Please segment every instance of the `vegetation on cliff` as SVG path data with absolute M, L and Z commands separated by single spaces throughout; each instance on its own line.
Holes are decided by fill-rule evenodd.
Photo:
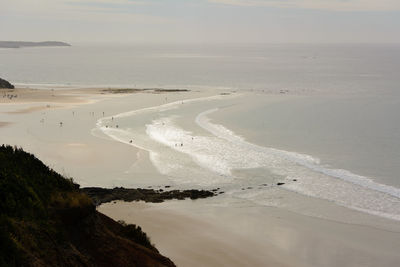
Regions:
M 0 149 L 0 266 L 175 266 L 170 260 L 160 255 L 147 236 L 139 227 L 116 222 L 104 215 L 96 211 L 95 206 L 90 198 L 79 190 L 79 186 L 70 179 L 66 179 L 45 165 L 31 154 L 12 147 L 2 145 Z

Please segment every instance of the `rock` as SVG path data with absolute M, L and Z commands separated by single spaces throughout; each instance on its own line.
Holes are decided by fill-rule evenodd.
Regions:
M 13 89 L 14 89 L 14 85 L 13 85 L 9 82 L 5 80 L 0 78 L 0 88 Z
M 217 193 L 211 191 L 191 189 L 192 190 L 177 190 L 165 191 L 162 189 L 157 190 L 151 189 L 143 189 L 139 188 L 135 189 L 130 189 L 121 187 L 117 187 L 112 189 L 101 188 L 97 187 L 87 187 L 80 190 L 85 193 L 90 197 L 91 197 L 95 204 L 98 205 L 116 200 L 121 200 L 129 202 L 134 201 L 141 201 L 157 203 L 163 202 L 165 200 L 169 200 L 176 199 L 181 200 L 189 198 L 193 200 L 194 199 L 205 198 L 215 196 Z

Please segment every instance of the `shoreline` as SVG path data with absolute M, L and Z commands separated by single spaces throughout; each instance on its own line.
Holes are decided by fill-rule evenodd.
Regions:
M 175 93 L 188 93 L 192 91 L 188 89 L 170 88 L 147 88 L 107 87 L 63 87 L 60 89 L 42 89 L 27 87 L 17 87 L 13 89 L 0 88 L 0 104 L 16 104 L 14 103 L 22 104 L 46 102 L 72 104 L 79 104 L 83 103 L 86 104 L 90 103 L 90 99 L 100 97 L 116 97 L 124 95 L 140 93 L 162 94 Z
M 130 183 L 121 183 L 119 176 L 127 177 L 131 171 L 137 170 L 136 166 L 139 161 L 141 168 L 138 172 L 162 184 L 170 184 L 161 178 L 158 172 L 149 160 L 148 152 L 137 147 L 113 141 L 95 128 L 97 121 L 105 116 L 122 113 L 128 110 L 148 108 L 165 104 L 165 94 L 170 102 L 180 101 L 198 97 L 207 97 L 217 94 L 213 92 L 173 91 L 154 92 L 149 90 L 125 94 L 106 93 L 107 88 L 93 88 L 73 89 L 56 91 L 36 89 L 22 89 L 18 88 L 13 92 L 22 93 L 23 97 L 14 98 L 10 101 L 0 97 L 0 120 L 8 123 L 3 125 L 4 140 L 9 139 L 8 144 L 20 146 L 27 151 L 34 153 L 60 173 L 75 177 L 82 186 L 95 186 L 111 188 L 117 186 L 122 186 L 130 188 L 141 186 L 142 181 Z M 87 163 L 89 167 L 82 172 L 73 166 L 79 163 Z M 115 173 L 117 169 L 128 170 L 124 173 Z M 114 170 L 110 171 L 106 166 L 113 164 Z M 28 136 L 24 133 L 26 128 L 31 129 Z M 92 177 L 102 177 L 94 182 Z M 51 132 L 42 132 L 46 128 Z M 63 126 L 59 125 L 62 117 Z M 115 159 L 111 154 L 118 155 Z M 48 139 L 42 139 L 41 134 Z M 74 128 L 69 127 L 74 124 Z M 99 166 L 100 161 L 103 165 Z M 57 105 L 57 109 L 53 107 Z
M 120 202 L 104 204 L 98 208 L 114 218 L 141 225 L 162 252 L 184 266 L 200 266 L 205 262 L 211 266 L 253 266 L 267 264 L 274 266 L 352 266 L 356 265 L 371 266 L 391 266 L 400 259 L 396 252 L 400 244 L 400 227 L 397 222 L 380 218 L 339 207 L 322 200 L 314 199 L 279 190 L 274 197 L 290 199 L 316 209 L 329 217 L 323 219 L 313 216 L 294 213 L 287 207 L 256 207 L 256 204 L 224 195 L 209 199 L 182 202 L 168 201 L 159 204 L 127 203 Z M 17 101 L 8 103 L 0 102 L 0 121 L 9 123 L 0 128 L 2 140 L 9 140 L 12 145 L 17 145 L 36 155 L 52 168 L 68 177 L 74 177 L 81 186 L 118 187 L 136 188 L 149 185 L 173 185 L 169 178 L 160 174 L 149 158 L 149 152 L 125 143 L 115 142 L 94 127 L 99 119 L 131 110 L 145 109 L 165 104 L 165 93 L 171 102 L 217 95 L 220 91 L 196 92 L 172 92 L 156 94 L 148 92 L 136 92 L 132 94 L 101 94 L 102 87 L 96 89 L 74 89 L 63 91 L 54 91 L 56 96 L 52 97 L 52 91 L 27 91 L 26 97 L 12 99 Z M 349 223 L 337 222 L 330 220 L 333 215 Z M 367 240 L 379 240 L 374 244 Z M 330 251 L 325 255 L 325 250 Z

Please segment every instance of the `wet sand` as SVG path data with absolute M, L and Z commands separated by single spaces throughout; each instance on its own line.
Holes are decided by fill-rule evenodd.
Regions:
M 99 211 L 118 220 L 122 220 L 140 225 L 149 234 L 152 241 L 161 252 L 168 256 L 179 266 L 333 266 L 397 266 L 400 258 L 397 251 L 400 247 L 400 232 L 361 225 L 345 223 L 306 216 L 278 208 L 249 206 L 245 207 L 214 206 L 207 200 L 179 202 L 174 201 L 158 204 L 117 202 L 104 204 L 98 208 Z
M 0 122 L 0 127 L 4 127 L 10 124 L 10 122 Z

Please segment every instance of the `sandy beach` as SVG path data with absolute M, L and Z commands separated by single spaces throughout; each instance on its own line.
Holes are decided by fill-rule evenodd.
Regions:
M 1 93 L 19 95 L 11 99 L 5 97 L 0 99 L 0 119 L 2 131 L 0 142 L 15 145 L 33 153 L 51 167 L 65 175 L 72 177 L 83 186 L 135 186 L 140 185 L 142 181 L 158 179 L 165 183 L 149 160 L 147 151 L 113 141 L 102 133 L 95 130 L 98 119 L 103 117 L 133 109 L 138 109 L 165 104 L 167 98 L 168 102 L 212 95 L 216 92 L 166 92 L 162 93 L 151 90 L 139 91 L 126 91 L 129 93 L 115 93 L 107 88 L 90 88 L 59 90 L 39 90 L 27 88 L 17 88 L 13 90 L 2 89 Z M 131 183 L 126 183 L 131 172 L 139 173 L 141 177 Z M 83 164 L 77 168 L 78 163 Z
M 397 226 L 393 223 L 396 231 L 355 224 L 332 221 L 306 216 L 280 209 L 270 207 L 262 208 L 252 206 L 244 207 L 219 207 L 207 200 L 199 200 L 194 203 L 188 201 L 184 203 L 172 202 L 160 204 L 132 203 L 119 202 L 104 204 L 97 210 L 114 218 L 141 225 L 145 231 L 150 233 L 152 240 L 163 253 L 170 256 L 173 261 L 179 266 L 379 266 L 396 266 L 399 259 L 396 251 L 400 246 L 400 234 Z
M 344 208 L 325 201 L 321 201 L 282 190 L 276 190 L 276 198 L 290 198 L 294 201 L 317 210 L 325 217 L 297 213 L 292 208 L 262 207 L 250 202 L 244 203 L 227 194 L 204 200 L 170 201 L 158 204 L 132 203 L 119 202 L 104 204 L 97 209 L 112 218 L 141 225 L 161 253 L 169 257 L 179 266 L 369 266 L 396 266 L 400 260 L 400 225 L 398 221 L 386 219 Z M 161 187 L 172 184 L 168 177 L 161 175 L 149 159 L 149 152 L 140 148 L 113 140 L 96 129 L 96 123 L 101 118 L 123 112 L 161 105 L 171 102 L 216 95 L 221 92 L 209 91 L 171 92 L 155 93 L 151 91 L 142 91 L 126 94 L 107 93 L 101 88 L 58 90 L 38 90 L 21 88 L 12 91 L 1 90 L 5 97 L 0 97 L 0 143 L 18 146 L 34 154 L 45 163 L 67 177 L 71 177 L 82 186 L 125 187 L 157 186 Z M 6 95 L 18 95 L 11 99 Z

